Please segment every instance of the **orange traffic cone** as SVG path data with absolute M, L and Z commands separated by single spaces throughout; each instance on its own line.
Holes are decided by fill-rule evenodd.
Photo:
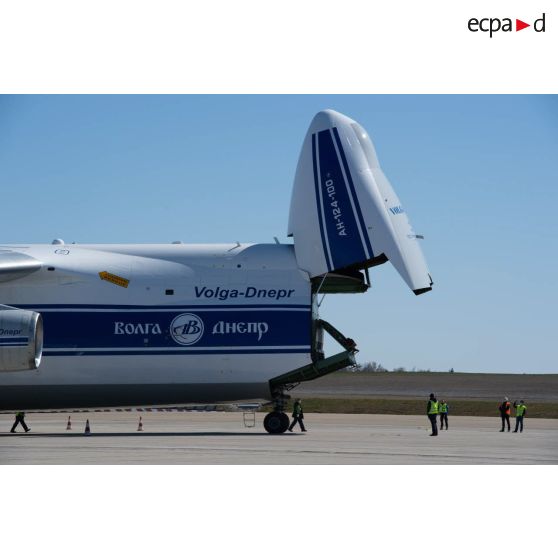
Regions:
M 137 431 L 143 431 L 142 418 L 140 415 Z
M 86 421 L 85 431 L 84 434 L 86 435 L 90 435 L 91 433 L 89 422 L 88 418 Z
M 71 418 L 69 415 L 68 420 L 66 430 L 70 430 L 72 429 L 71 424 Z

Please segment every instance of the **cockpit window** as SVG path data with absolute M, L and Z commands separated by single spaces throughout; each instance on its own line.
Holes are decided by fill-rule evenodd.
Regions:
M 369 137 L 366 131 L 360 125 L 356 123 L 352 123 L 351 126 L 361 147 L 362 148 L 369 166 L 371 168 L 379 167 L 379 164 L 375 150 Z

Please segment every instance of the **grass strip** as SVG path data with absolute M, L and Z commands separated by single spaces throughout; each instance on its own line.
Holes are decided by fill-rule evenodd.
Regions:
M 303 408 L 305 413 L 336 413 L 359 414 L 383 414 L 420 415 L 426 413 L 426 400 L 408 399 L 340 398 L 313 398 L 303 398 Z M 499 402 L 478 400 L 448 400 L 450 408 L 449 415 L 462 416 L 476 416 L 499 417 Z M 527 402 L 527 418 L 545 418 L 554 419 L 558 418 L 558 403 L 535 402 L 531 403 Z M 269 412 L 269 407 L 263 407 L 262 411 Z M 292 404 L 288 408 L 289 414 L 292 410 Z

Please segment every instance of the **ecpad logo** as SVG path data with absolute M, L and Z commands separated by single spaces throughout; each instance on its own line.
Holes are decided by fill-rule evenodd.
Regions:
M 472 18 L 468 20 L 468 30 L 472 32 L 488 32 L 491 39 L 493 34 L 500 31 L 505 32 L 514 32 L 512 18 L 480 18 L 482 19 Z M 538 33 L 545 32 L 545 13 L 543 13 L 541 17 L 535 20 L 533 24 L 533 30 Z M 531 27 L 531 24 L 525 22 L 519 19 L 515 19 L 515 32 Z
M 171 335 L 174 341 L 182 345 L 190 345 L 194 344 L 202 337 L 204 330 L 203 321 L 197 315 L 189 313 L 184 313 L 175 317 L 171 323 L 170 328 Z

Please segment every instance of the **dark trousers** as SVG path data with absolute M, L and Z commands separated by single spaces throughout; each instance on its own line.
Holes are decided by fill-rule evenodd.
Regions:
M 518 432 L 518 428 L 520 429 L 519 431 L 522 432 L 523 430 L 523 416 L 516 416 L 516 421 L 515 428 L 514 432 Z
M 506 422 L 507 422 L 507 430 L 510 431 L 510 419 L 509 415 L 505 414 L 501 414 L 502 423 L 502 427 L 501 431 L 504 431 Z
M 437 415 L 435 414 L 428 414 L 428 417 L 431 423 L 432 429 L 432 435 L 436 436 L 438 435 L 437 420 Z
M 26 432 L 29 430 L 29 429 L 26 424 L 23 417 L 16 416 L 16 419 L 12 427 L 11 431 L 12 433 L 16 431 L 15 430 L 18 424 L 21 424 Z
M 294 417 L 292 422 L 289 428 L 289 431 L 292 431 L 293 427 L 298 423 L 299 424 L 302 431 L 306 431 L 306 430 L 301 417 Z
M 445 422 L 446 429 L 447 431 L 448 427 L 448 422 L 447 413 L 440 413 L 440 427 L 442 430 Z

